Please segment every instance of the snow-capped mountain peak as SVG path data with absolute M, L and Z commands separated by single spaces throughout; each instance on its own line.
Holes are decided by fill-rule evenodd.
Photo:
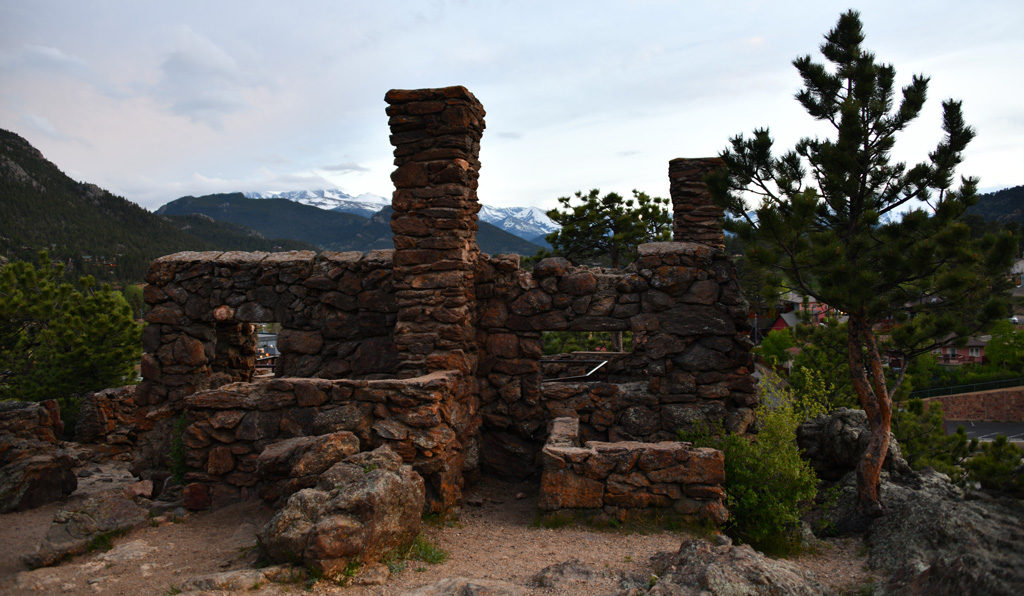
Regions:
M 258 199 L 270 199 L 274 198 L 285 199 L 326 210 L 333 210 L 357 214 L 368 217 L 391 203 L 390 199 L 370 193 L 364 193 L 354 197 L 338 189 L 322 189 L 318 190 L 282 191 L 260 192 L 247 192 L 243 193 L 247 198 Z
M 258 199 L 280 198 L 323 209 L 352 213 L 366 217 L 370 217 L 392 203 L 390 198 L 370 193 L 364 193 L 354 197 L 338 189 L 258 192 L 247 192 L 243 193 L 247 198 Z M 479 214 L 480 219 L 528 241 L 535 241 L 540 237 L 559 229 L 558 225 L 548 217 L 543 209 L 536 207 L 494 207 L 482 204 Z

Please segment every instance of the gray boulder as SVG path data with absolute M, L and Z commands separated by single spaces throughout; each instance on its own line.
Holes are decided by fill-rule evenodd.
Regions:
M 338 578 L 352 560 L 367 563 L 378 561 L 387 551 L 412 540 L 419 532 L 425 497 L 425 491 L 423 479 L 395 453 L 385 446 L 370 452 L 357 453 L 336 464 L 322 474 L 316 487 L 299 490 L 288 499 L 287 503 L 259 532 L 258 539 L 261 549 L 268 558 L 274 561 L 295 563 L 300 562 L 317 570 L 328 577 Z
M 798 565 L 787 561 L 769 559 L 748 545 L 734 546 L 726 538 L 715 545 L 703 539 L 686 540 L 676 553 L 660 555 L 654 558 L 654 570 L 660 579 L 645 593 L 651 596 L 702 596 L 709 593 L 718 596 L 762 595 L 783 596 L 815 596 L 827 593 L 826 589 Z

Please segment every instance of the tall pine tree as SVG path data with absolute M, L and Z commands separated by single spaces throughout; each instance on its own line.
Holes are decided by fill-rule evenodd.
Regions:
M 708 178 L 714 199 L 740 220 L 734 229 L 751 242 L 750 257 L 784 275 L 793 289 L 848 314 L 847 352 L 852 384 L 869 419 L 872 438 L 856 470 L 861 511 L 873 516 L 883 511 L 879 493 L 880 473 L 889 442 L 894 387 L 888 384 L 875 324 L 891 321 L 897 325 L 893 337 L 907 354 L 921 351 L 953 332 L 962 337 L 1005 313 L 1004 282 L 1013 249 L 1009 235 L 971 240 L 969 227 L 960 220 L 966 208 L 976 201 L 976 179 L 966 178 L 954 189 L 954 172 L 975 132 L 965 124 L 959 101 L 943 102 L 943 138 L 926 159 L 912 166 L 890 159 L 897 135 L 922 112 L 929 78 L 915 75 L 896 100 L 894 66 L 877 63 L 874 55 L 861 47 L 864 37 L 858 12 L 843 13 L 819 49 L 830 66 L 803 55 L 793 62 L 804 83 L 796 98 L 810 116 L 832 128 L 830 138 L 803 138 L 791 149 L 776 158 L 768 128 L 755 130 L 751 139 L 738 135 L 721 155 L 728 167 Z M 761 201 L 753 218 L 744 198 L 752 195 Z

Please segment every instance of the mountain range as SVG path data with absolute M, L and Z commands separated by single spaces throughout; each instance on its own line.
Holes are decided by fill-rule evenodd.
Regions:
M 221 222 L 229 222 L 250 228 L 265 236 L 273 238 L 297 238 L 323 249 L 343 251 L 353 250 L 360 251 L 392 247 L 390 222 L 391 206 L 386 204 L 368 218 L 336 209 L 327 210 L 308 204 L 299 193 L 280 193 L 294 198 L 248 198 L 244 193 L 209 194 L 201 197 L 186 196 L 172 201 L 157 209 L 157 214 L 171 216 L 200 214 Z M 492 253 L 516 253 L 524 255 L 534 255 L 541 247 L 480 220 L 477 240 L 482 251 Z M 324 204 L 323 197 L 312 197 L 311 201 Z
M 264 192 L 244 192 L 244 197 L 251 199 L 284 199 L 325 210 L 355 214 L 368 218 L 391 204 L 391 199 L 382 196 L 369 193 L 353 196 L 337 189 Z M 480 221 L 487 223 L 534 244 L 546 246 L 545 236 L 559 229 L 559 225 L 546 216 L 545 210 L 535 207 L 497 207 L 482 205 L 479 214 Z

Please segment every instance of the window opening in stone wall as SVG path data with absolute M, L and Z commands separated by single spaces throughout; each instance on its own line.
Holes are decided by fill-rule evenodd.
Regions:
M 543 381 L 564 380 L 607 380 L 610 373 L 620 372 L 624 358 L 633 352 L 635 341 L 634 333 L 630 331 L 544 331 L 541 335 L 544 356 L 541 358 L 542 376 Z
M 229 382 L 250 382 L 256 373 L 256 358 L 258 338 L 255 324 L 231 319 L 215 322 L 214 358 L 211 368 L 217 385 Z

